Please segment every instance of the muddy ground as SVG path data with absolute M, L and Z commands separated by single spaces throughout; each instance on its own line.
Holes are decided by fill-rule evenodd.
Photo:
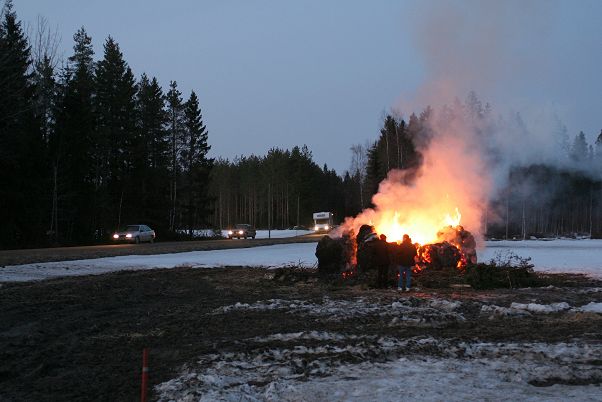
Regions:
M 479 291 L 466 288 L 426 289 L 408 293 L 368 288 L 364 285 L 324 284 L 310 271 L 283 272 L 235 267 L 223 269 L 178 269 L 114 273 L 105 275 L 51 280 L 34 283 L 0 284 L 0 401 L 74 401 L 79 400 L 130 401 L 139 399 L 142 349 L 150 348 L 150 386 L 156 385 L 178 376 L 183 365 L 195 362 L 199 356 L 217 353 L 244 351 L 247 346 L 244 340 L 276 334 L 311 331 L 364 335 L 391 336 L 401 339 L 421 335 L 457 340 L 562 342 L 577 339 L 584 342 L 600 343 L 602 339 L 602 315 L 593 313 L 532 315 L 517 317 L 485 317 L 480 313 L 482 304 L 508 306 L 513 302 L 546 304 L 565 301 L 572 306 L 581 306 L 593 301 L 599 302 L 602 283 L 586 277 L 565 275 L 553 276 L 554 287 Z M 460 311 L 465 320 L 435 320 L 432 325 L 422 318 L 421 325 L 390 325 L 390 319 L 377 314 L 358 317 L 342 316 L 340 320 L 322 320 L 292 313 L 284 309 L 223 309 L 238 303 L 256 303 L 276 299 L 323 303 L 325 299 L 333 301 L 390 303 L 398 301 L 411 305 L 420 305 L 432 300 L 462 300 Z

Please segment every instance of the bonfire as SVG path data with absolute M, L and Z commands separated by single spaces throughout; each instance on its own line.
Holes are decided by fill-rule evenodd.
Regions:
M 342 239 L 340 246 L 342 265 L 362 265 L 361 251 L 369 237 L 374 238 L 382 234 L 386 235 L 388 242 L 400 242 L 406 233 L 417 246 L 419 260 L 414 271 L 420 271 L 426 268 L 438 269 L 447 268 L 463 270 L 469 265 L 477 262 L 476 249 L 482 238 L 483 219 L 491 187 L 491 178 L 473 143 L 466 140 L 457 127 L 440 128 L 432 127 L 435 134 L 431 141 L 420 151 L 423 157 L 421 165 L 415 169 L 393 169 L 379 185 L 378 191 L 371 199 L 373 207 L 365 209 L 356 217 L 347 217 L 333 237 Z M 327 259 L 326 246 L 335 247 L 334 243 L 326 241 L 316 250 L 320 266 L 336 266 L 335 262 Z M 352 253 L 347 250 L 353 245 Z M 350 258 L 344 257 L 351 254 Z

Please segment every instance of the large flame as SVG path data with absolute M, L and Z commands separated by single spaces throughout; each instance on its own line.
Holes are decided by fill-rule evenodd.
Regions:
M 457 207 L 454 216 L 446 213 L 437 220 L 437 216 L 429 216 L 427 212 L 421 211 L 406 219 L 402 219 L 402 215 L 396 210 L 391 218 L 390 212 L 384 212 L 381 216 L 380 221 L 374 225 L 377 233 L 381 233 L 386 235 L 388 241 L 401 241 L 404 234 L 409 234 L 414 242 L 422 244 L 432 243 L 438 240 L 437 233 L 440 229 L 446 226 L 456 226 L 460 225 L 461 215 Z
M 375 209 L 367 209 L 354 218 L 347 218 L 343 225 L 344 230 L 352 229 L 357 233 L 361 225 L 367 224 L 373 225 L 378 233 L 386 235 L 388 241 L 400 241 L 404 234 L 408 234 L 414 243 L 427 244 L 439 241 L 437 234 L 444 227 L 462 225 L 479 239 L 481 231 L 483 207 L 489 187 L 489 181 L 478 155 L 461 137 L 449 132 L 434 138 L 429 147 L 424 153 L 424 162 L 416 179 L 410 185 L 406 184 L 406 171 L 392 170 L 386 179 L 380 183 L 378 193 L 372 198 Z

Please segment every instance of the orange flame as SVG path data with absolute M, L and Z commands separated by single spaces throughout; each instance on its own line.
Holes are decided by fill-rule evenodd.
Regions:
M 376 232 L 387 236 L 387 240 L 391 242 L 395 241 L 398 242 L 402 240 L 404 234 L 409 234 L 414 242 L 422 244 L 426 244 L 434 242 L 438 240 L 437 233 L 442 227 L 449 226 L 454 226 L 460 225 L 461 215 L 457 207 L 455 210 L 455 214 L 453 215 L 446 213 L 438 219 L 436 216 L 429 216 L 428 213 L 415 213 L 406 219 L 402 219 L 402 215 L 398 212 L 394 211 L 393 215 L 390 219 L 390 213 L 383 213 L 380 220 L 374 224 Z
M 437 234 L 442 228 L 450 226 L 457 227 L 462 220 L 462 225 L 480 239 L 483 208 L 489 188 L 489 180 L 478 154 L 465 143 L 460 136 L 456 136 L 451 133 L 445 133 L 433 139 L 429 147 L 424 153 L 424 162 L 415 180 L 409 180 L 406 171 L 398 170 L 390 171 L 388 177 L 380 183 L 378 193 L 371 199 L 376 208 L 366 209 L 355 218 L 347 218 L 342 226 L 343 230 L 353 230 L 356 234 L 362 224 L 373 224 L 377 233 L 386 235 L 388 241 L 400 241 L 404 234 L 408 234 L 414 243 L 427 244 L 439 241 Z

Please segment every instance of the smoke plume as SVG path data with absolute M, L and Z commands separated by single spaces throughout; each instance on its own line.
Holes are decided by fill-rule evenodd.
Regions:
M 405 23 L 413 27 L 414 41 L 419 48 L 424 64 L 425 82 L 414 95 L 404 94 L 394 109 L 399 115 L 406 116 L 430 106 L 435 110 L 427 123 L 432 134 L 421 152 L 424 159 L 417 172 L 392 170 L 372 200 L 374 207 L 346 220 L 342 228 L 357 231 L 362 224 L 372 225 L 391 240 L 399 240 L 406 233 L 422 244 L 437 241 L 437 232 L 447 224 L 459 223 L 481 240 L 488 204 L 501 196 L 508 184 L 509 172 L 513 167 L 546 164 L 587 170 L 589 165 L 567 158 L 570 144 L 566 129 L 554 109 L 547 106 L 526 107 L 530 98 L 521 91 L 526 82 L 546 84 L 546 69 L 552 50 L 547 36 L 552 23 L 548 1 L 491 1 L 471 0 L 463 2 L 420 2 Z M 475 92 L 493 100 L 493 105 L 480 101 Z M 522 196 L 528 197 L 529 190 L 526 183 Z M 496 218 L 492 212 L 487 219 Z M 469 94 L 464 102 L 458 101 Z

